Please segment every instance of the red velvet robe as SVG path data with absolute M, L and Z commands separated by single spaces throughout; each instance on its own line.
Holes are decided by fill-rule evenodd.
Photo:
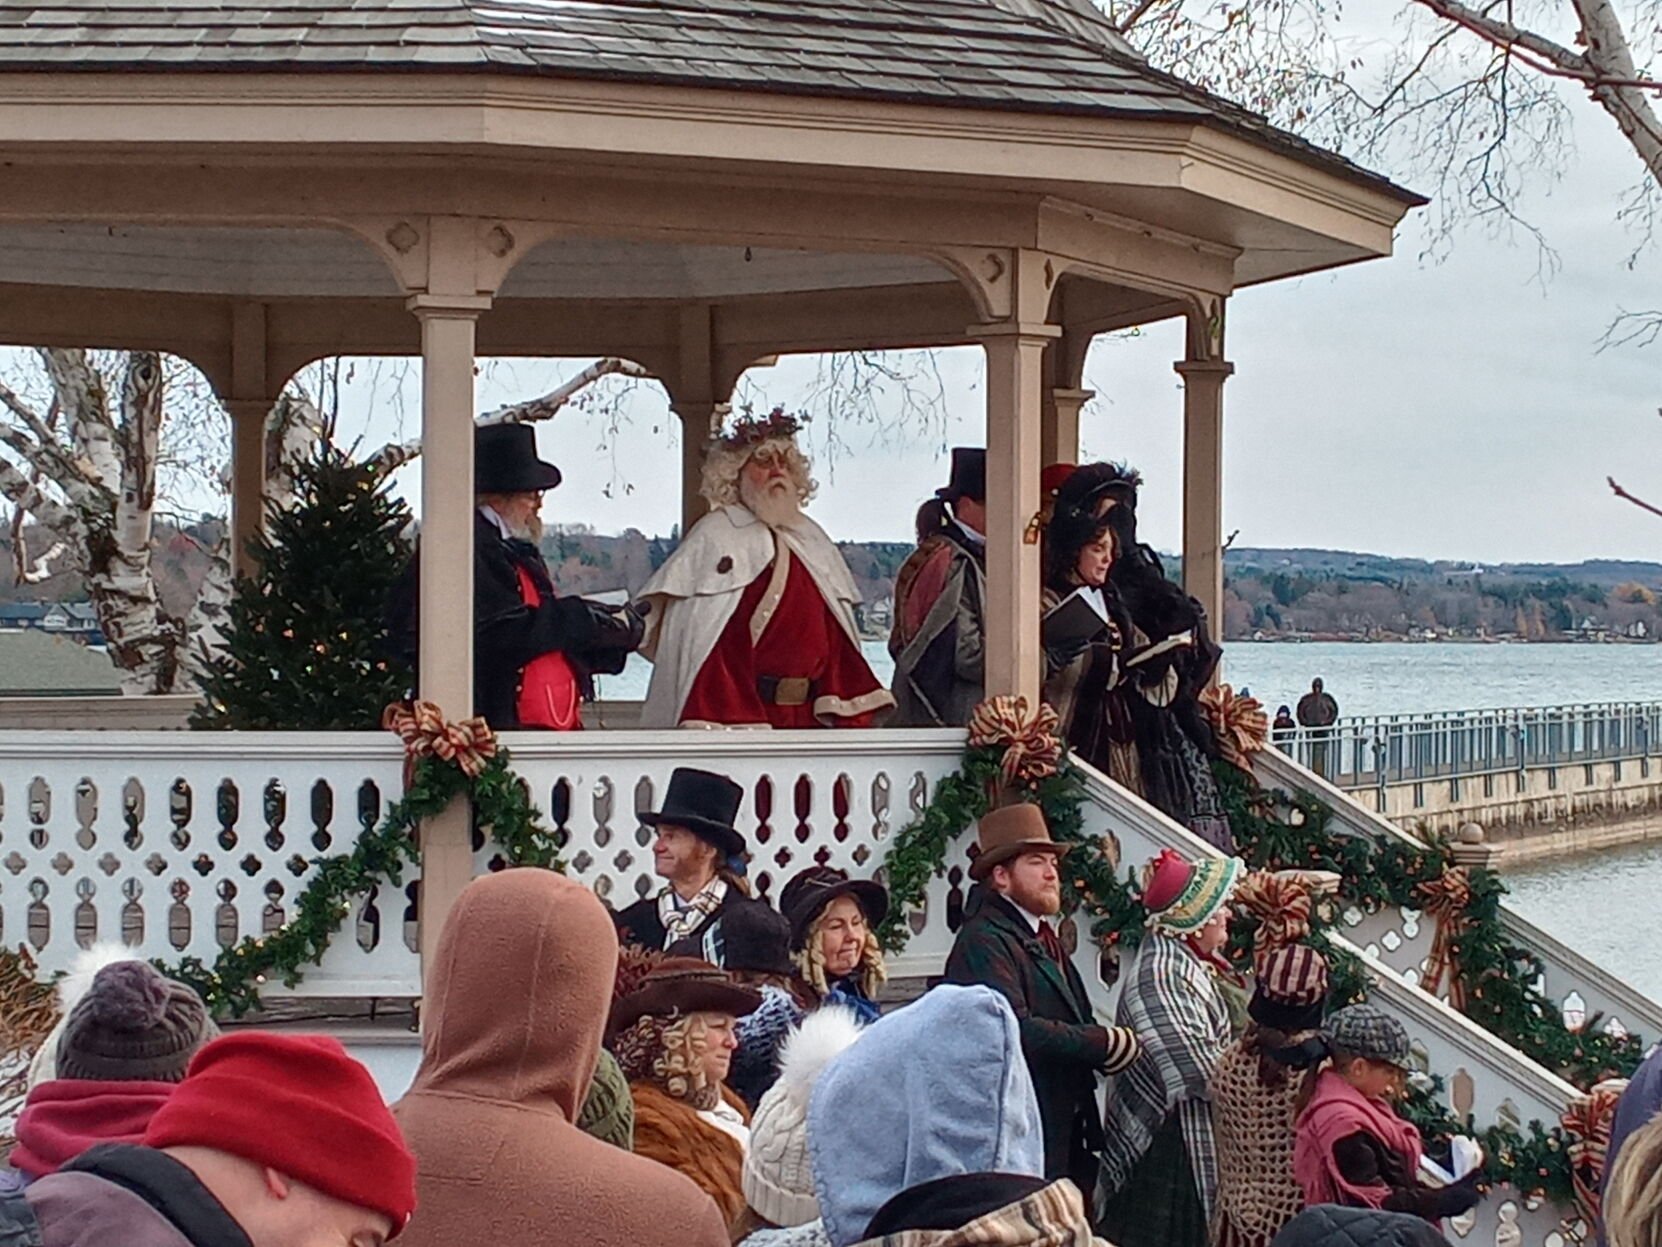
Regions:
M 785 588 L 754 644 L 751 623 L 763 609 L 775 571 L 772 565 L 746 587 L 735 610 L 688 693 L 680 720 L 735 725 L 768 724 L 775 728 L 870 727 L 875 711 L 893 703 L 862 655 L 832 613 L 809 570 L 780 543 L 775 558 L 789 560 Z M 764 701 L 758 686 L 760 677 L 806 677 L 812 685 L 806 704 L 787 706 Z

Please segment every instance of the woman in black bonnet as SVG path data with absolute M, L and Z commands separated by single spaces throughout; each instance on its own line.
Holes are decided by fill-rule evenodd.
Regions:
M 1044 604 L 1047 613 L 1078 591 L 1096 595 L 1106 621 L 1094 635 L 1081 640 L 1076 627 L 1063 637 L 1046 638 L 1046 697 L 1059 714 L 1065 738 L 1072 752 L 1227 853 L 1234 853 L 1234 842 L 1210 767 L 1216 744 L 1197 700 L 1216 670 L 1221 651 L 1211 639 L 1203 607 L 1167 578 L 1156 552 L 1136 538 L 1136 505 L 1141 476 L 1125 466 L 1099 462 L 1077 468 L 1058 490 L 1055 511 L 1046 532 Z

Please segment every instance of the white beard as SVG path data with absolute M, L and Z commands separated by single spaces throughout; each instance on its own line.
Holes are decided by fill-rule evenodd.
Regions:
M 501 520 L 504 527 L 510 537 L 527 542 L 539 548 L 543 534 L 543 525 L 540 517 L 534 515 L 529 521 L 519 525 L 511 524 L 505 519 Z
M 747 481 L 741 480 L 739 486 L 740 502 L 771 530 L 793 526 L 802 516 L 800 501 L 789 481 L 776 481 L 760 490 Z

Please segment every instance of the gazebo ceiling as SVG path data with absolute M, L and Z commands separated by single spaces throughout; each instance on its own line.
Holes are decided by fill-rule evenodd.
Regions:
M 358 238 L 334 229 L 0 223 L 0 282 L 250 298 L 402 298 L 402 291 L 381 258 Z M 949 272 L 927 259 L 882 254 L 842 253 L 591 238 L 558 238 L 538 244 L 513 268 L 499 293 L 504 299 L 720 301 L 740 296 L 936 284 L 953 280 Z
M 233 325 L 258 312 L 274 370 L 323 354 L 408 350 L 416 332 L 404 296 L 431 289 L 434 229 L 473 230 L 466 248 L 488 258 L 450 293 L 496 300 L 478 324 L 478 347 L 503 353 L 622 353 L 673 361 L 697 345 L 728 373 L 768 353 L 971 341 L 974 323 L 1014 314 L 985 293 L 1021 252 L 1044 286 L 1021 285 L 1030 320 L 1050 293 L 1051 317 L 1075 337 L 1212 304 L 1240 286 L 1389 254 L 1394 226 L 1418 197 L 1235 106 L 1147 66 L 1088 0 L 129 0 L 0 1 L 0 158 L 10 174 L 0 213 L 0 340 L 176 348 L 219 376 L 231 370 Z

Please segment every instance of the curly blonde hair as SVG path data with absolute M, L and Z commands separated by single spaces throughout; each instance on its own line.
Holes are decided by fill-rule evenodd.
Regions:
M 1605 1189 L 1602 1212 L 1605 1224 L 1605 1237 L 1610 1247 L 1658 1247 L 1662 1242 L 1662 1118 L 1653 1118 L 1650 1122 L 1632 1133 L 1622 1145 Z
M 699 492 L 713 509 L 739 503 L 739 477 L 746 463 L 761 450 L 772 448 L 783 456 L 796 486 L 799 502 L 804 505 L 813 497 L 817 489 L 817 482 L 812 478 L 809 461 L 793 438 L 775 437 L 761 442 L 732 448 L 719 440 L 711 441 L 706 448 Z
M 794 960 L 802 977 L 822 1000 L 830 992 L 830 985 L 826 977 L 822 933 L 828 910 L 828 905 L 810 923 L 803 948 L 794 953 Z M 868 927 L 857 968 L 860 990 L 869 998 L 874 998 L 887 980 L 887 969 L 881 946 L 875 932 Z
M 711 1108 L 720 1100 L 720 1086 L 710 1082 L 705 1071 L 703 1059 L 708 1046 L 708 1025 L 699 1014 L 683 1015 L 676 1011 L 667 1016 L 645 1016 L 618 1034 L 613 1041 L 614 1054 L 628 1081 L 652 1081 L 674 1098 L 688 1102 L 696 1108 Z

